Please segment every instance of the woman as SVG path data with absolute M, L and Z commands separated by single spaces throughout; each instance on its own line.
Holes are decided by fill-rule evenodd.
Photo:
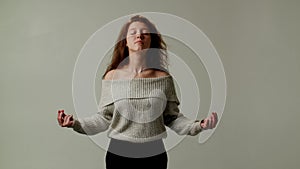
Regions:
M 165 126 L 169 127 L 177 133 L 181 135 L 196 135 L 203 130 L 215 128 L 218 120 L 217 115 L 214 111 L 211 116 L 200 121 L 196 121 L 190 120 L 180 113 L 178 107 L 179 103 L 176 94 L 172 76 L 167 71 L 167 62 L 166 45 L 156 28 L 147 18 L 138 15 L 131 18 L 122 28 L 115 46 L 111 63 L 103 76 L 102 85 L 102 94 L 100 102 L 100 109 L 98 113 L 90 117 L 82 119 L 73 119 L 73 115 L 66 115 L 63 110 L 59 110 L 57 119 L 60 126 L 65 127 L 71 127 L 76 131 L 83 134 L 91 135 L 108 130 L 108 135 L 111 139 L 109 147 L 106 156 L 106 166 L 108 169 L 113 168 L 147 168 L 166 169 L 168 159 L 162 139 L 167 136 Z

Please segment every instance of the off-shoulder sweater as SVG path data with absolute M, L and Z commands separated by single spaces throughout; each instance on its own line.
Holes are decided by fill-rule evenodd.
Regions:
M 76 131 L 83 134 L 92 135 L 108 130 L 108 137 L 116 139 L 138 143 L 140 143 L 152 141 L 168 137 L 165 126 L 167 126 L 180 135 L 196 135 L 202 131 L 199 120 L 191 120 L 186 117 L 180 112 L 178 107 L 179 103 L 176 93 L 172 76 L 167 76 L 152 78 L 138 78 L 127 80 L 102 80 L 102 85 L 101 96 L 98 113 L 88 117 L 76 120 L 72 128 Z

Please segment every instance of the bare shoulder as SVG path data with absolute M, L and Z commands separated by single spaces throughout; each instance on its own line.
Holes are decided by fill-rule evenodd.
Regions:
M 106 80 L 113 80 L 114 75 L 115 71 L 116 70 L 110 70 L 110 71 L 106 73 L 103 79 Z
M 160 70 L 155 70 L 155 77 L 160 77 L 169 76 L 170 74 L 168 72 Z

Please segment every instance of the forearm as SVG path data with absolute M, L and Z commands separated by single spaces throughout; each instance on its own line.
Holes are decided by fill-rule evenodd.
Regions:
M 184 116 L 180 113 L 176 116 L 178 117 L 167 126 L 169 127 L 177 133 L 177 134 L 182 135 L 189 135 L 194 136 L 201 132 L 202 130 L 201 125 L 200 127 L 200 123 L 197 119 L 196 121 L 188 119 L 188 118 Z
M 81 134 L 87 134 L 82 127 L 79 121 L 80 120 L 74 120 L 74 123 L 72 127 L 74 131 L 75 131 Z
M 101 115 L 96 114 L 96 115 L 82 119 L 79 119 L 75 120 L 73 127 L 73 130 L 79 133 L 89 135 L 94 135 L 101 132 L 105 131 L 109 127 L 110 123 L 109 121 L 100 116 Z
M 79 119 L 75 120 L 73 127 L 73 130 L 79 133 L 89 135 L 93 135 L 104 131 L 107 130 L 111 122 L 113 114 L 114 106 L 115 105 L 111 104 L 101 108 L 100 111 L 92 116 L 81 119 Z

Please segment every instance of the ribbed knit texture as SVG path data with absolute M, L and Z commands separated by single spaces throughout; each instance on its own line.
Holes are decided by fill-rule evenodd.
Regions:
M 100 109 L 98 113 L 90 117 L 76 120 L 73 129 L 77 132 L 90 135 L 99 133 L 108 129 L 108 136 L 116 139 L 138 143 L 152 141 L 167 137 L 165 125 L 169 127 L 177 133 L 181 135 L 196 135 L 201 131 L 200 122 L 191 120 L 187 118 L 180 113 L 178 108 L 179 102 L 176 93 L 172 76 L 163 76 L 165 77 L 151 78 L 139 78 L 128 80 L 102 80 L 102 91 L 100 103 Z

